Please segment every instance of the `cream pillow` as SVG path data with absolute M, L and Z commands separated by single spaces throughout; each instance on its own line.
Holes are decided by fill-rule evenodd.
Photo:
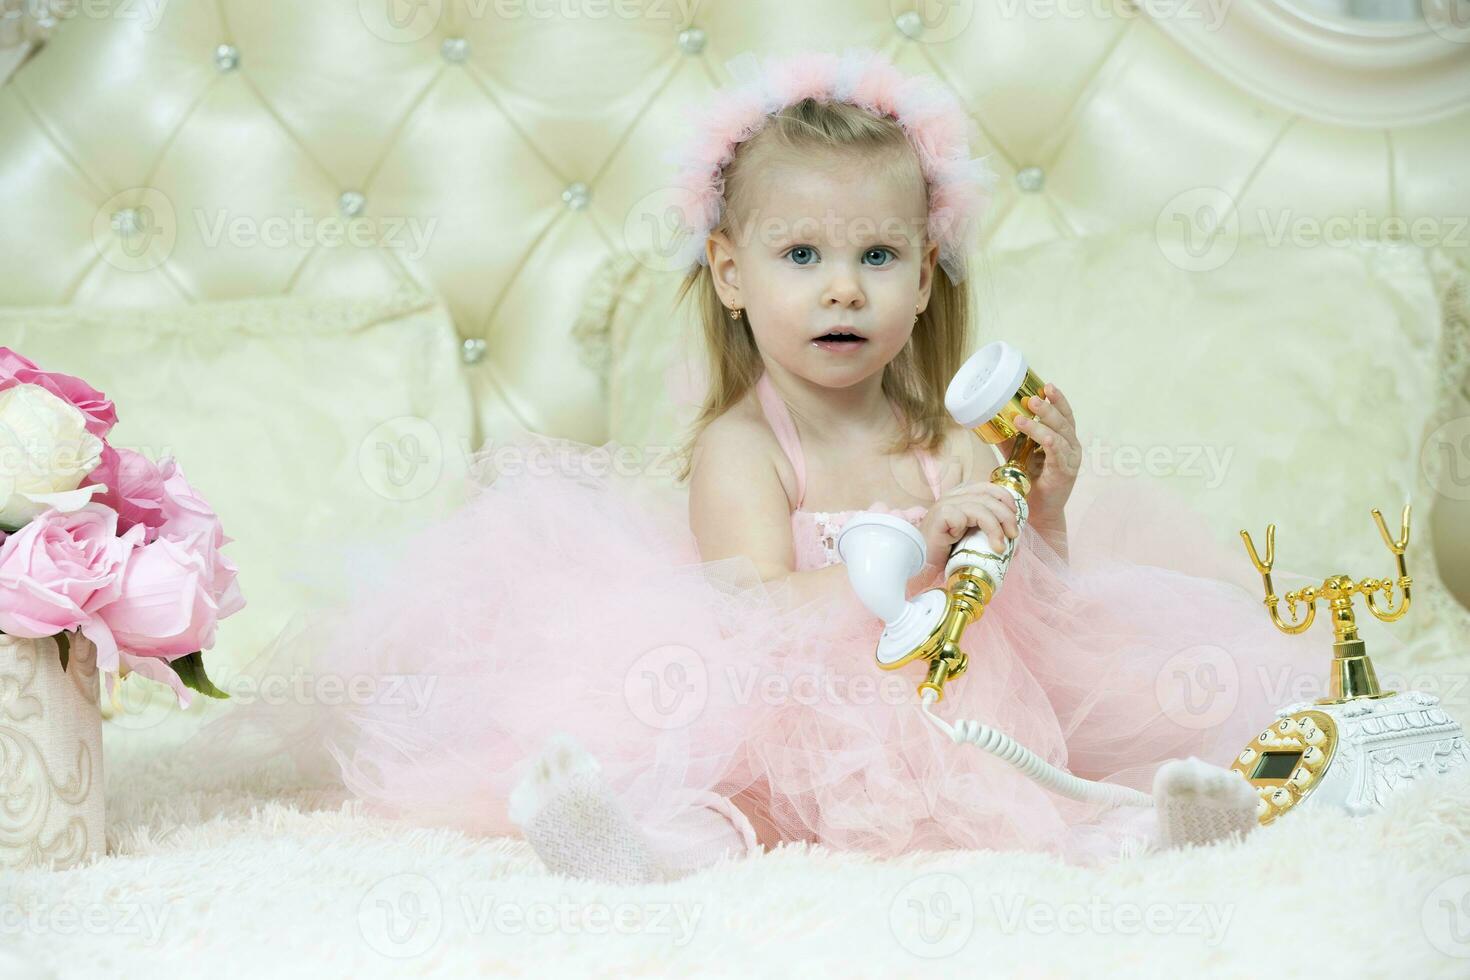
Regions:
M 1266 524 L 1277 523 L 1277 568 L 1316 577 L 1344 571 L 1356 577 L 1390 575 L 1394 566 L 1369 513 L 1377 506 L 1394 529 L 1404 501 L 1414 503 L 1409 569 L 1416 582 L 1415 608 L 1389 631 L 1404 641 L 1432 632 L 1464 641 L 1470 615 L 1438 578 L 1430 519 L 1445 477 L 1442 454 L 1426 451 L 1426 436 L 1453 416 L 1453 390 L 1465 380 L 1466 323 L 1443 312 L 1445 293 L 1463 295 L 1464 272 L 1440 255 L 1409 246 L 1288 247 L 1242 238 L 1228 262 L 1207 273 L 1173 265 L 1151 230 L 1057 241 L 989 257 L 978 264 L 974 282 L 982 341 L 1002 338 L 1022 348 L 1039 375 L 1063 387 L 1076 409 L 1087 457 L 1072 505 L 1080 512 L 1097 486 L 1135 478 L 1179 497 L 1206 516 L 1219 541 L 1240 556 L 1234 579 L 1259 584 L 1237 534 L 1246 527 L 1263 550 Z M 655 272 L 624 255 L 604 267 L 579 330 L 607 367 L 611 439 L 644 446 L 678 445 L 698 406 L 702 372 L 697 331 L 687 308 L 672 309 L 678 274 Z M 1382 635 L 1372 622 L 1364 636 Z
M 474 419 L 469 390 L 460 368 L 459 341 L 445 308 L 415 287 L 385 298 L 355 300 L 267 298 L 157 309 L 0 308 L 0 341 L 48 369 L 80 376 L 107 394 L 116 404 L 119 418 L 109 441 L 155 459 L 172 453 L 188 479 L 215 508 L 231 541 L 223 551 L 237 566 L 247 606 L 222 622 L 205 664 L 217 681 L 253 658 L 295 612 L 338 598 L 343 549 L 375 528 L 391 538 L 459 499 Z

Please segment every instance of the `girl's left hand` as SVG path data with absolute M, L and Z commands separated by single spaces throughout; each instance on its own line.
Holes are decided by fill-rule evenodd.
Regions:
M 1069 402 L 1055 385 L 1049 383 L 1044 386 L 1045 399 L 1032 395 L 1025 406 L 1036 415 L 1036 419 L 1017 417 L 1016 427 L 1035 442 L 1042 453 L 1032 452 L 1027 461 L 1026 469 L 1032 488 L 1027 496 L 1030 524 L 1040 531 L 1056 532 L 1065 529 L 1064 506 L 1074 487 L 1080 467 L 1082 455 L 1081 443 L 1076 431 L 1074 414 Z M 1008 457 L 1014 444 L 1014 438 L 1000 443 L 999 449 Z

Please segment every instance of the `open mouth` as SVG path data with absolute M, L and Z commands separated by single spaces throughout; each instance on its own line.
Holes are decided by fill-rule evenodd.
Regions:
M 813 343 L 821 349 L 832 351 L 839 351 L 856 350 L 866 343 L 866 338 L 854 333 L 839 330 L 830 332 L 814 339 Z

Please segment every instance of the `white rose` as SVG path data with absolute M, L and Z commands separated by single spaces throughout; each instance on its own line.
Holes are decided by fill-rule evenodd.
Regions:
M 19 528 L 50 507 L 67 513 L 88 503 L 93 494 L 106 489 L 98 484 L 79 489 L 81 481 L 99 464 L 104 444 L 101 439 L 86 430 L 86 418 L 79 409 L 36 384 L 18 384 L 0 392 L 0 526 L 9 531 Z

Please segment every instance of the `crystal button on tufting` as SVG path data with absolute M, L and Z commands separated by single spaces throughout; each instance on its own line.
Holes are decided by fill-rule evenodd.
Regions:
M 463 63 L 468 57 L 468 42 L 466 38 L 460 37 L 445 38 L 441 45 L 441 55 L 445 61 L 452 63 Z
M 461 358 L 464 364 L 475 364 L 482 360 L 485 354 L 486 346 L 485 340 L 481 338 L 468 338 L 463 341 L 461 352 Z
M 358 191 L 348 190 L 340 194 L 338 203 L 339 211 L 343 216 L 351 218 L 359 216 L 365 208 L 365 196 Z
M 586 208 L 590 199 L 590 190 L 586 184 L 579 181 L 571 184 L 563 191 L 562 198 L 567 207 L 573 210 L 582 210 Z
M 705 48 L 707 37 L 704 30 L 697 28 L 688 28 L 681 31 L 678 36 L 678 46 L 685 54 L 694 55 L 701 53 Z
M 139 233 L 142 229 L 142 221 L 139 211 L 135 208 L 129 207 L 113 212 L 110 223 L 113 230 L 117 235 L 125 238 Z
M 216 48 L 214 54 L 214 62 L 217 69 L 221 72 L 227 72 L 232 71 L 238 67 L 240 59 L 238 48 L 231 44 L 219 44 Z
M 895 25 L 899 32 L 911 39 L 918 40 L 922 38 L 924 30 L 924 24 L 921 16 L 917 11 L 911 10 L 898 15 L 894 21 Z

